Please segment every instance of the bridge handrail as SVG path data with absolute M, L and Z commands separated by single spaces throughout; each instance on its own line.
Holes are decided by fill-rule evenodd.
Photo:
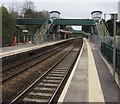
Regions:
M 50 24 L 48 19 L 47 21 L 46 19 L 46 22 L 39 28 L 41 29 L 38 29 L 34 36 L 34 40 L 37 40 L 37 38 L 41 38 L 39 36 L 40 32 L 42 36 L 42 41 L 45 41 L 46 40 L 46 36 L 47 36 L 53 27 L 54 26 L 54 22 L 53 20 Z
M 50 22 L 49 28 L 46 32 L 45 34 L 48 35 L 53 27 L 54 26 L 54 22 L 52 22 L 51 24 Z
M 43 34 L 41 33 L 45 26 L 46 23 L 47 25 L 48 21 L 47 19 L 44 24 L 40 27 L 34 35 L 34 42 L 36 38 L 39 38 L 39 33 L 40 33 Z
M 50 24 L 48 20 L 48 24 L 47 22 L 45 29 L 46 28 L 43 34 L 43 38 L 45 42 L 46 38 L 47 34 L 48 35 L 52 28 L 54 23 L 54 21 L 50 21 L 52 22 Z

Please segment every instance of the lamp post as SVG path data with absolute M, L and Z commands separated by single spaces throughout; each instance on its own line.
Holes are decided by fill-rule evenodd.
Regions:
M 104 19 L 106 22 L 106 14 L 104 14 Z
M 117 14 L 115 13 L 112 14 L 109 15 L 111 15 L 111 19 L 115 20 L 114 21 L 113 34 L 114 38 L 113 43 L 113 76 L 115 80 L 115 73 L 116 59 L 116 26 Z

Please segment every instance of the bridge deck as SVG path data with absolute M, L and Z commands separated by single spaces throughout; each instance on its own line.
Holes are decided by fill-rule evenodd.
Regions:
M 93 19 L 55 19 L 54 22 L 54 24 L 59 25 L 95 25 L 95 23 Z M 16 22 L 17 25 L 37 25 L 44 24 L 47 19 L 37 19 L 27 18 L 29 19 L 25 18 L 27 19 L 17 19 Z M 50 20 L 49 21 L 50 23 Z

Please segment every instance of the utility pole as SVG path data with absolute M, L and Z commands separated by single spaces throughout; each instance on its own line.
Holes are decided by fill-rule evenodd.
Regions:
M 115 14 L 109 14 L 111 15 L 111 19 L 115 20 L 114 21 L 113 34 L 114 38 L 113 43 L 113 76 L 115 80 L 115 73 L 116 59 L 116 26 L 117 14 L 113 13 Z
M 106 22 L 106 14 L 104 14 L 104 19 Z

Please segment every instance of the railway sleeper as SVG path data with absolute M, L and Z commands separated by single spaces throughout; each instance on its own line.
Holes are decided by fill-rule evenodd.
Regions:
M 38 85 L 42 87 L 48 87 L 53 88 L 58 86 L 60 84 L 58 83 L 50 83 L 46 82 L 44 83 L 40 84 L 42 83 L 38 84 Z
M 63 74 L 51 73 L 48 75 L 51 76 L 61 77 L 65 76 Z
M 46 83 L 60 83 L 61 80 L 49 79 L 44 79 L 43 82 Z
M 36 92 L 33 92 L 29 93 L 29 95 L 36 96 L 40 96 L 51 97 L 52 95 L 52 93 L 46 93 L 48 92 L 44 93 L 40 92 L 34 93 Z
M 45 92 L 49 93 L 53 93 L 56 88 L 52 88 L 46 87 L 42 88 L 37 86 L 37 87 L 34 88 L 35 91 L 40 92 L 47 93 Z
M 47 76 L 46 79 L 52 79 L 61 80 L 63 78 L 60 76 Z
M 61 73 L 62 72 L 66 72 L 67 70 L 67 68 L 62 69 L 64 68 L 57 68 L 56 66 L 55 71 L 59 71 Z M 65 67 L 66 67 L 66 66 L 65 65 Z
M 33 95 L 29 94 L 24 98 L 28 97 L 26 98 L 37 99 L 50 99 L 50 94 L 49 96 L 44 94 L 45 95 L 41 94 L 43 95 Z M 21 99 L 24 100 L 24 99 L 25 98 Z
M 59 74 L 64 75 L 65 73 L 66 72 L 61 72 L 61 73 L 57 71 L 53 71 L 50 73 L 55 74 Z
M 39 99 L 34 98 L 36 99 L 26 97 L 23 99 L 23 103 L 25 103 L 25 104 L 30 102 L 35 103 L 41 103 L 48 102 L 48 99 L 42 98 L 43 99 L 37 98 Z

